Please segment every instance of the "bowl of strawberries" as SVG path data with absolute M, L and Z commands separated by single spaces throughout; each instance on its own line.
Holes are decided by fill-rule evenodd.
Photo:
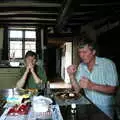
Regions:
M 18 105 L 17 104 L 11 108 L 10 109 L 8 112 L 8 115 L 16 116 L 17 115 L 23 115 L 28 114 L 28 113 L 30 106 L 31 105 L 24 103 L 22 103 Z

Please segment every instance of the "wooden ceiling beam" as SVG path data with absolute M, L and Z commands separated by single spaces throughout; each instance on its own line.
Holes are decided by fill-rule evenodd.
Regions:
M 52 22 L 56 22 L 56 19 L 52 18 L 37 18 L 30 16 L 32 17 L 9 17 L 5 18 L 7 17 L 0 18 L 0 21 L 4 20 L 5 21 L 11 21 L 16 20 L 17 22 L 17 20 L 22 22 L 22 20 L 27 21 L 35 21 L 33 20 L 37 21 L 41 21 L 45 22 L 43 21 L 47 22 L 45 21 Z
M 101 6 L 115 6 L 120 5 L 120 2 L 110 2 L 108 3 L 86 3 L 88 4 L 84 3 L 80 3 L 80 8 L 81 6 L 84 7 L 88 7 Z
M 56 12 L 43 11 L 31 11 L 33 10 L 29 11 L 21 10 L 23 11 L 8 11 L 0 12 L 0 15 L 4 15 L 2 16 L 9 15 L 20 15 L 18 14 L 23 15 L 42 15 L 46 16 L 46 15 L 50 16 L 51 15 L 55 16 L 59 14 L 55 11 Z
M 58 16 L 56 27 L 59 32 L 64 26 L 67 21 L 68 17 L 69 17 L 69 13 L 73 13 L 71 12 L 71 8 L 70 8 L 73 2 L 72 0 L 67 0 L 67 1 L 63 7 L 62 11 L 60 13 L 59 18 Z
M 9 2 L 0 2 L 0 7 L 21 7 L 19 6 L 26 7 L 53 7 L 51 8 L 55 7 L 59 7 L 60 9 L 61 5 L 60 3 L 50 2 L 46 2 L 42 3 L 44 2 L 40 2 L 26 1 L 11 1 Z

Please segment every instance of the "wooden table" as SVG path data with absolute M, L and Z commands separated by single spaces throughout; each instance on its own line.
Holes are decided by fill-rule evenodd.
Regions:
M 88 98 L 83 95 L 83 97 L 82 95 L 79 99 L 75 100 L 60 100 L 56 98 L 55 99 L 56 103 L 60 105 L 60 109 L 64 120 L 111 120 L 108 116 L 101 111 L 98 107 L 95 107 L 97 106 L 93 104 Z M 76 103 L 76 114 L 74 115 L 72 115 L 71 110 L 71 105 L 72 103 Z M 53 92 L 58 92 L 66 90 L 67 89 L 53 89 Z
M 63 105 L 58 103 L 58 102 L 55 98 L 54 96 L 54 99 L 57 104 L 59 104 L 60 108 L 60 110 L 62 114 L 64 120 L 112 120 L 108 117 L 106 116 L 108 115 L 106 115 L 99 109 L 93 104 L 85 97 L 83 95 L 83 101 L 88 101 L 86 102 L 81 102 L 78 104 L 77 102 L 76 107 L 76 113 L 74 116 L 71 112 L 71 103 L 69 104 L 63 104 Z M 13 92 L 13 90 L 11 89 L 3 89 L 5 90 L 0 90 L 0 95 L 7 96 Z M 54 93 L 59 90 L 54 90 L 52 92 L 54 91 Z

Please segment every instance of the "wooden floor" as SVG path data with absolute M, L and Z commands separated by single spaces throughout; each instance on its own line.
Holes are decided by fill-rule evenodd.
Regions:
M 48 81 L 50 81 L 50 88 L 71 88 L 71 84 L 63 82 L 65 81 L 60 78 L 54 78 Z

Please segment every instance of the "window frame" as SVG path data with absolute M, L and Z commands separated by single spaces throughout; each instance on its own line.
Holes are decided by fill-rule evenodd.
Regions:
M 36 33 L 36 29 L 17 29 L 13 28 L 15 29 L 8 29 L 8 58 L 11 59 L 10 56 L 10 41 L 22 41 L 22 57 L 20 58 L 14 58 L 17 59 L 23 59 L 25 55 L 25 42 L 28 41 L 35 41 L 35 52 L 36 50 L 36 38 L 25 38 L 25 31 L 35 31 Z M 11 30 L 20 31 L 22 31 L 22 38 L 10 38 L 10 32 Z

